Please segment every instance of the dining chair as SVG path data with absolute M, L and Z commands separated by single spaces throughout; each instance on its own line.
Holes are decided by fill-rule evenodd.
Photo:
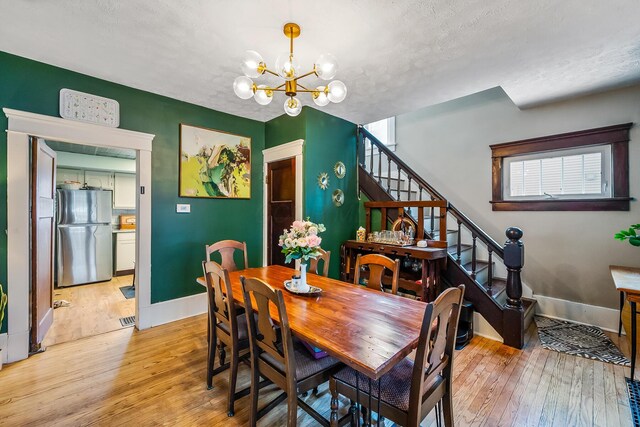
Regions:
M 356 261 L 354 279 L 355 284 L 360 284 L 361 269 L 363 266 L 367 266 L 369 270 L 369 275 L 367 283 L 368 288 L 376 290 L 384 291 L 382 280 L 386 268 L 392 272 L 391 288 L 390 292 L 395 295 L 398 291 L 398 287 L 400 267 L 400 262 L 398 259 L 394 260 L 383 255 L 377 254 L 369 254 L 367 255 L 358 255 Z
M 421 327 L 415 361 L 408 357 L 402 360 L 381 378 L 379 383 L 368 381 L 366 377 L 349 367 L 343 368 L 330 379 L 331 405 L 331 426 L 338 426 L 338 396 L 340 394 L 363 405 L 369 405 L 369 384 L 373 384 L 369 412 L 376 411 L 379 417 L 383 417 L 403 426 L 417 427 L 429 412 L 436 407 L 437 424 L 440 425 L 440 414 L 444 415 L 445 426 L 453 426 L 452 387 L 453 360 L 457 329 L 464 292 L 464 285 L 445 290 L 434 302 L 427 304 Z M 351 415 L 356 417 L 357 411 L 352 404 Z
M 318 247 L 318 249 L 321 255 L 314 259 L 310 259 L 309 264 L 309 269 L 308 271 L 314 274 L 320 274 L 325 277 L 328 277 L 329 266 L 330 260 L 331 251 L 326 251 Z M 318 273 L 318 269 L 320 261 L 324 262 L 323 263 L 323 268 L 322 273 Z
M 330 355 L 316 360 L 303 345 L 293 337 L 290 328 L 282 291 L 274 289 L 264 282 L 256 278 L 246 278 L 241 276 L 241 280 L 246 316 L 249 327 L 249 342 L 251 357 L 251 393 L 250 426 L 256 426 L 257 420 L 286 398 L 288 406 L 287 417 L 287 425 L 291 427 L 296 426 L 298 405 L 323 426 L 329 426 L 329 421 L 297 396 L 308 391 L 329 380 L 332 374 L 336 373 L 342 365 Z M 264 377 L 278 386 L 284 392 L 258 412 L 259 377 Z M 269 312 L 271 306 L 275 308 L 279 321 L 277 327 Z M 251 299 L 255 301 L 255 310 Z
M 213 376 L 225 370 L 230 368 L 229 377 L 228 404 L 228 416 L 234 416 L 234 404 L 235 400 L 250 393 L 248 388 L 236 393 L 236 386 L 239 361 L 249 359 L 249 341 L 246 317 L 243 312 L 238 313 L 235 306 L 228 271 L 213 261 L 203 261 L 203 266 L 207 287 L 209 316 L 208 341 L 207 382 L 208 389 L 212 388 Z M 215 348 L 218 342 L 219 367 L 214 370 Z M 230 362 L 226 364 L 226 348 L 229 349 Z
M 219 252 L 221 257 L 221 263 L 222 268 L 231 271 L 235 271 L 239 269 L 234 260 L 234 254 L 237 249 L 243 252 L 244 268 L 249 268 L 248 261 L 248 256 L 246 242 L 241 242 L 233 240 L 222 240 L 210 245 L 205 245 L 206 255 L 206 260 L 211 262 L 211 254 L 215 252 Z

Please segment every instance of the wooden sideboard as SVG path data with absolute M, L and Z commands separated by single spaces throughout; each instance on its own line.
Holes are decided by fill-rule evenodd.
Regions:
M 417 298 L 427 302 L 435 300 L 440 290 L 440 275 L 446 265 L 447 253 L 445 248 L 431 247 L 422 248 L 415 246 L 400 246 L 349 240 L 342 245 L 341 252 L 341 280 L 349 282 L 353 282 L 356 256 L 373 253 L 382 254 L 394 259 L 399 258 L 401 262 L 401 271 L 399 287 L 401 291 L 408 291 L 415 294 Z M 407 257 L 421 264 L 418 272 L 403 267 L 403 262 Z M 421 279 L 421 283 L 416 282 Z

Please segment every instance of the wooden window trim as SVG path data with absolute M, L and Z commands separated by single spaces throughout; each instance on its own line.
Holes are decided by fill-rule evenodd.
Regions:
M 626 123 L 617 125 L 515 141 L 491 145 L 492 155 L 492 210 L 497 211 L 628 211 L 630 202 L 629 189 L 629 153 L 628 149 L 629 131 L 634 123 Z M 505 200 L 503 196 L 503 166 L 504 158 L 518 155 L 531 154 L 594 145 L 611 145 L 612 175 L 613 181 L 612 198 L 594 199 L 524 200 L 520 201 Z

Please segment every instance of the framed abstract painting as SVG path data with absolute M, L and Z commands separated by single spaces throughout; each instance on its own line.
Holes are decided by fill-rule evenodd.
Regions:
M 251 138 L 220 131 L 182 124 L 180 126 L 179 197 L 249 199 L 251 186 Z

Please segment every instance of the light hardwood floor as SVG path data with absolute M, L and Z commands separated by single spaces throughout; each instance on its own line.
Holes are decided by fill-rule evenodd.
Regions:
M 248 396 L 236 401 L 236 416 L 228 419 L 226 411 L 227 372 L 214 377 L 214 390 L 206 390 L 205 381 L 206 339 L 206 316 L 198 316 L 140 332 L 130 328 L 58 345 L 25 361 L 6 366 L 0 373 L 0 424 L 13 426 L 48 425 L 163 425 L 176 426 L 209 425 L 242 426 L 248 423 Z M 533 324 L 527 335 L 525 350 L 516 350 L 478 336 L 455 357 L 454 410 L 457 426 L 620 426 L 631 426 L 624 376 L 629 370 L 625 368 L 546 350 L 541 347 Z M 284 403 L 259 421 L 259 426 L 282 426 L 286 420 L 286 407 Z M 317 397 L 307 397 L 313 407 L 328 415 L 329 395 L 325 384 Z M 239 388 L 248 385 L 249 369 L 242 364 L 239 376 Z M 314 426 L 316 422 L 299 409 L 299 426 Z M 280 392 L 266 390 L 262 395 L 261 405 Z M 424 426 L 436 425 L 431 414 L 424 422 Z M 341 400 L 341 414 L 346 410 L 347 402 Z
M 132 285 L 133 275 L 114 277 L 111 281 L 54 289 L 54 300 L 64 300 L 71 304 L 67 307 L 59 307 L 54 310 L 54 321 L 42 344 L 46 347 L 123 328 L 119 320 L 119 318 L 135 315 L 135 299 L 125 299 L 119 287 Z

